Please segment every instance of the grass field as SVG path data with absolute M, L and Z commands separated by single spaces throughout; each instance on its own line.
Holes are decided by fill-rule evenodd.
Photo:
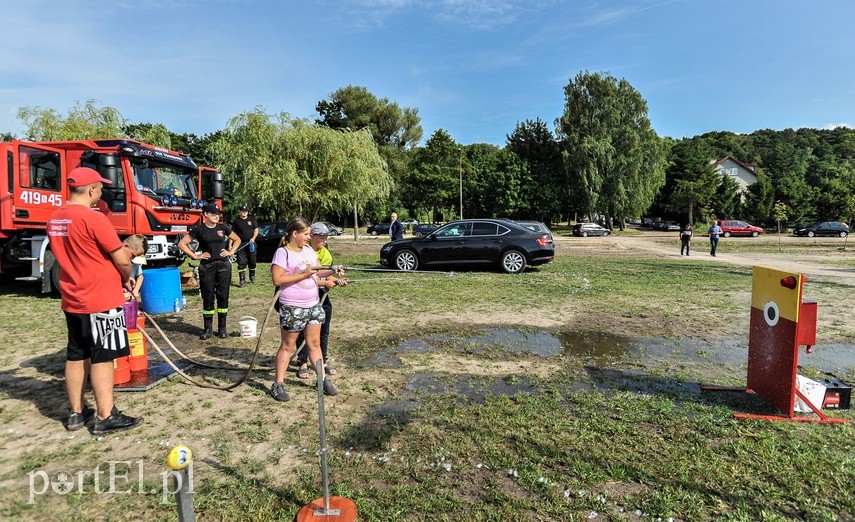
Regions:
M 514 277 L 490 271 L 425 274 L 383 273 L 351 270 L 352 285 L 333 292 L 335 311 L 331 343 L 340 395 L 326 400 L 331 494 L 353 499 L 363 520 L 632 520 L 847 521 L 855 511 L 855 430 L 852 423 L 834 425 L 735 420 L 733 412 L 771 412 L 762 400 L 741 394 L 701 393 L 699 384 L 745 385 L 745 358 L 723 363 L 716 350 L 746 350 L 751 286 L 751 268 L 630 253 L 615 254 L 574 244 L 561 248 L 555 263 Z M 162 495 L 166 452 L 177 443 L 194 450 L 194 499 L 198 520 L 292 520 L 302 506 L 321 495 L 316 397 L 312 384 L 287 377 L 293 401 L 281 405 L 266 395 L 271 375 L 259 371 L 233 393 L 203 390 L 174 379 L 142 394 L 117 394 L 119 406 L 147 418 L 142 428 L 105 437 L 66 433 L 60 423 L 63 413 L 62 367 L 65 329 L 57 299 L 39 296 L 29 285 L 6 282 L 0 290 L 0 424 L 1 517 L 5 520 L 176 520 L 174 497 Z M 200 298 L 188 290 L 189 310 L 159 319 L 176 344 L 199 358 L 244 367 L 255 347 L 255 339 L 195 340 Z M 820 304 L 819 343 L 853 343 L 855 328 L 847 318 L 852 287 L 833 280 L 812 279 L 806 289 Z M 337 240 L 331 244 L 337 262 L 356 268 L 376 268 L 380 242 Z M 273 289 L 266 283 L 232 291 L 231 317 L 250 315 L 263 320 Z M 40 488 L 39 470 L 54 481 L 57 472 L 84 474 L 73 494 L 32 493 L 31 480 Z M 278 335 L 268 327 L 261 339 L 261 366 L 270 366 Z M 192 375 L 220 385 L 236 378 L 237 372 L 196 370 Z M 111 464 L 127 477 L 110 492 L 103 483 Z M 634 351 L 626 346 L 647 341 L 657 343 L 658 351 Z M 851 410 L 828 413 L 853 420 Z M 840 376 L 855 381 L 851 365 Z M 85 471 L 102 470 L 101 483 Z M 822 369 L 806 365 L 804 373 L 818 374 Z M 823 245 L 804 253 L 822 256 Z

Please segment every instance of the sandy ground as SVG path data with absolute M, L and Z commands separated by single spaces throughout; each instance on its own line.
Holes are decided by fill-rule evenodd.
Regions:
M 779 245 L 779 238 L 775 236 L 765 236 L 758 238 L 721 238 L 715 258 L 709 255 L 709 239 L 705 236 L 697 236 L 693 239 L 691 258 L 718 263 L 749 267 L 757 265 L 783 271 L 805 274 L 809 279 L 814 277 L 832 280 L 840 284 L 855 285 L 855 267 L 843 267 L 830 264 L 837 260 L 850 260 L 855 258 L 855 243 L 849 244 L 847 250 L 843 252 L 844 239 L 814 239 L 785 236 L 780 238 L 780 244 L 784 252 L 737 253 L 728 251 L 728 245 L 737 242 L 754 242 L 759 245 L 775 247 Z M 649 231 L 644 231 L 641 235 L 600 238 L 558 238 L 559 251 L 578 241 L 583 240 L 589 243 L 599 240 L 608 249 L 629 254 L 640 252 L 650 253 L 667 258 L 680 258 L 680 243 L 675 234 Z M 838 247 L 821 254 L 807 255 L 790 253 L 786 249 L 816 241 L 830 242 Z

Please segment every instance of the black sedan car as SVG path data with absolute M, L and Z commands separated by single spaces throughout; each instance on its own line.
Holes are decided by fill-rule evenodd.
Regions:
M 438 229 L 441 225 L 440 224 L 426 223 L 414 224 L 412 230 L 412 235 L 415 237 L 424 237 Z
M 390 231 L 391 223 L 377 223 L 372 225 L 367 228 L 367 233 L 374 236 L 381 235 L 389 235 Z
M 555 250 L 552 238 L 545 234 L 532 231 L 520 225 L 507 220 L 493 219 L 467 219 L 449 223 L 421 238 L 410 238 L 386 243 L 380 250 L 381 265 L 408 271 L 426 267 L 453 266 L 497 266 L 507 273 L 520 273 L 528 267 L 553 262 Z
M 270 223 L 263 223 L 259 225 L 259 233 L 256 239 L 256 259 L 260 262 L 271 262 L 274 254 L 278 247 L 281 239 L 286 233 L 287 222 L 272 222 Z
M 849 226 L 845 223 L 833 221 L 828 221 L 797 228 L 794 231 L 794 235 L 799 236 L 815 237 L 816 236 L 829 236 L 846 237 L 849 232 Z

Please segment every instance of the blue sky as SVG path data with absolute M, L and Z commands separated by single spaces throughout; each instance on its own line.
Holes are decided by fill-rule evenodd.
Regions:
M 848 0 L 572 0 L 26 0 L 0 0 L 4 20 L 0 40 L 0 131 L 20 133 L 23 127 L 16 117 L 19 106 L 54 108 L 64 115 L 75 102 L 95 99 L 99 105 L 115 107 L 133 123 L 163 123 L 173 132 L 203 134 L 224 128 L 229 118 L 259 106 L 272 113 L 315 118 L 315 103 L 348 84 L 363 86 L 376 95 L 419 111 L 426 138 L 442 127 L 458 142 L 503 144 L 518 122 L 539 117 L 551 126 L 563 111 L 565 85 L 581 71 L 604 72 L 629 81 L 647 101 L 651 123 L 660 136 L 685 137 L 716 130 L 749 133 L 757 129 L 822 128 L 855 124 L 855 2 Z

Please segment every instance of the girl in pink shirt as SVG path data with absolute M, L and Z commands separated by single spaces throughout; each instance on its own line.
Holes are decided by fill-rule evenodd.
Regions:
M 316 253 L 309 245 L 311 234 L 310 223 L 303 218 L 294 218 L 287 224 L 286 231 L 279 248 L 274 255 L 271 267 L 271 273 L 273 284 L 278 287 L 284 287 L 279 298 L 279 308 L 281 332 L 281 342 L 276 356 L 275 379 L 270 392 L 273 398 L 280 401 L 286 401 L 290 398 L 284 387 L 284 379 L 298 335 L 302 331 L 305 336 L 309 359 L 313 363 L 322 357 L 320 346 L 320 329 L 325 320 L 325 313 L 320 304 L 318 289 L 318 279 L 331 276 L 335 273 L 329 269 L 320 269 Z M 323 375 L 323 365 L 321 365 L 324 393 L 328 395 L 337 395 L 337 390 L 327 375 Z

